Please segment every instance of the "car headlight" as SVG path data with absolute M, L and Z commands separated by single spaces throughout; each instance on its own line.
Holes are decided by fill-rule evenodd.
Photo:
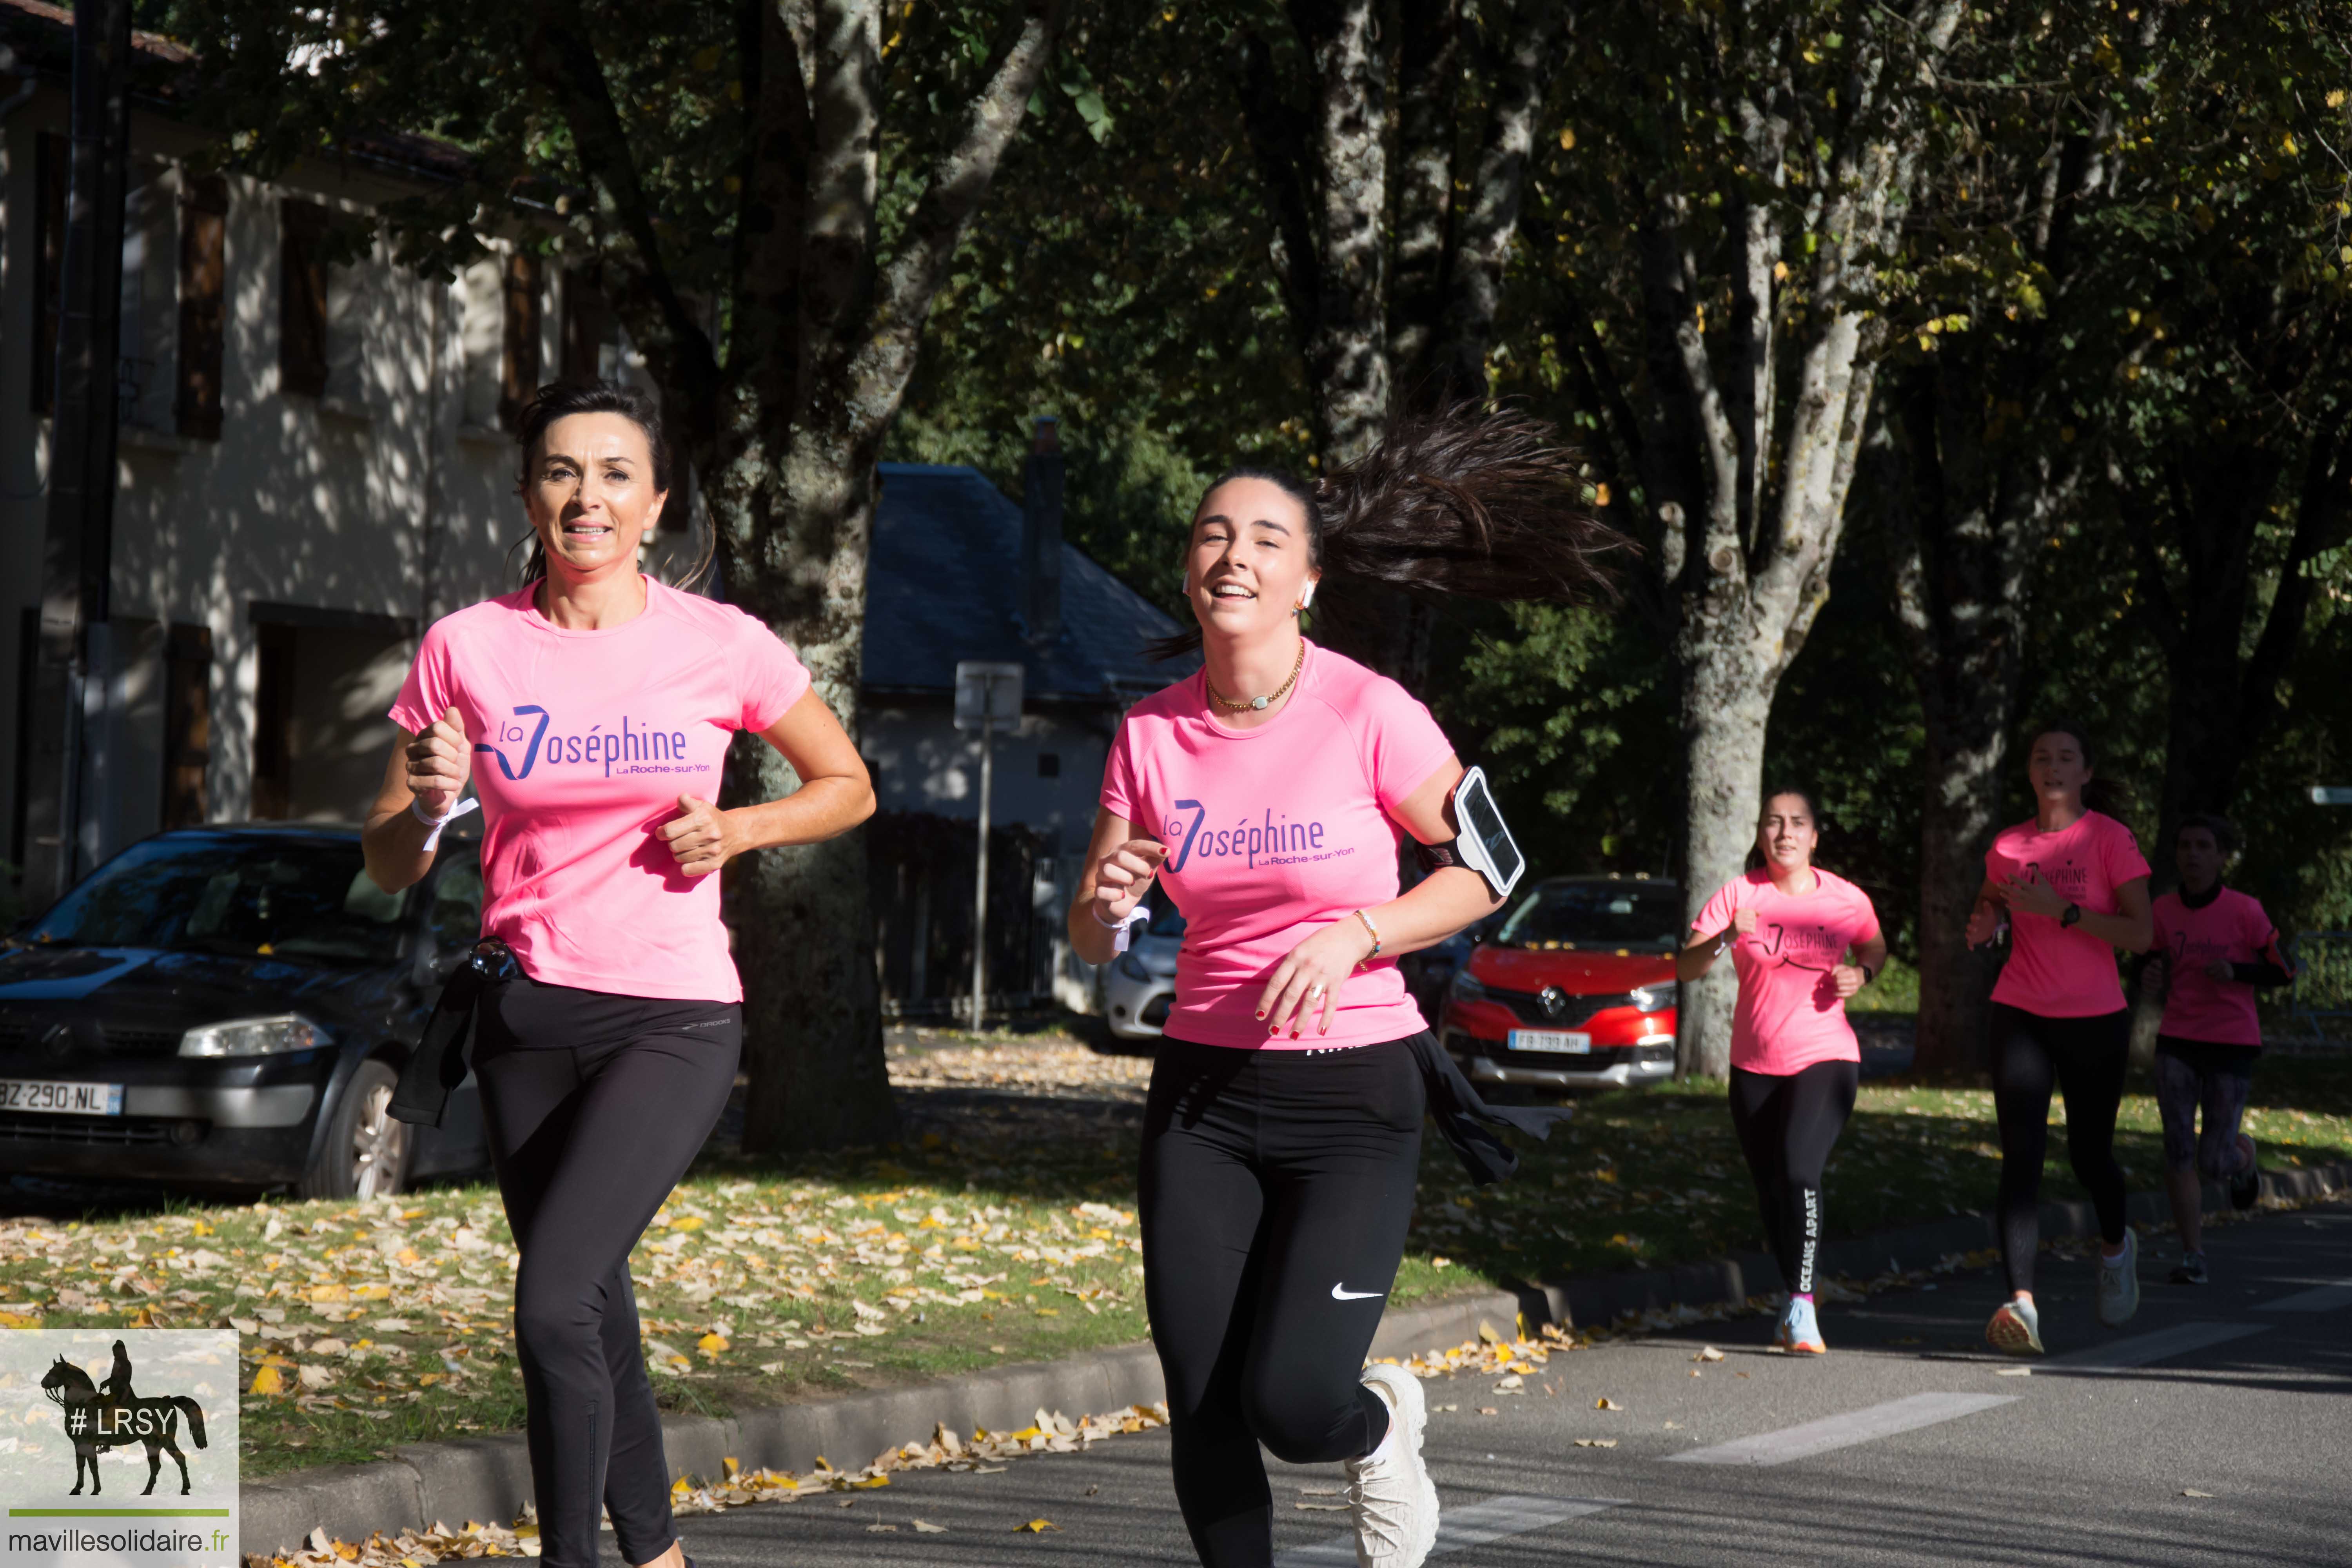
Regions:
M 233 1020 L 190 1029 L 184 1034 L 177 1054 L 183 1057 L 202 1058 L 247 1057 L 291 1053 L 327 1044 L 325 1031 L 299 1015 L 288 1014 L 260 1017 Z
M 1650 985 L 1633 988 L 1630 994 L 1634 1005 L 1643 1012 L 1654 1012 L 1675 1006 L 1678 1001 L 1678 982 L 1667 981 Z
M 1486 988 L 1465 969 L 1457 973 L 1453 979 L 1449 989 L 1451 997 L 1457 1001 L 1473 1001 L 1485 999 L 1487 994 Z
M 1118 972 L 1131 979 L 1140 982 L 1149 982 L 1151 977 L 1150 970 L 1144 963 L 1139 953 L 1131 948 L 1119 956 L 1117 964 Z

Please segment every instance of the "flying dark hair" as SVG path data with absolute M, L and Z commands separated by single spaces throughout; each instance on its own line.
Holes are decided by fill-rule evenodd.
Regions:
M 1803 801 L 1806 813 L 1812 821 L 1818 832 L 1824 819 L 1812 791 L 1804 787 L 1783 784 L 1778 786 L 1766 788 L 1759 796 L 1759 825 L 1760 829 L 1762 816 L 1775 797 L 1792 795 Z M 1760 846 L 1751 843 L 1746 860 L 1746 868 L 1749 871 L 1762 868 L 1766 863 Z
M 1496 601 L 1571 600 L 1614 588 L 1602 557 L 1633 546 L 1597 518 L 1586 499 L 1581 459 L 1549 423 L 1512 408 L 1489 411 L 1466 402 L 1437 413 L 1401 418 L 1364 457 L 1313 481 L 1277 468 L 1244 466 L 1223 471 L 1203 495 L 1234 479 L 1254 479 L 1275 484 L 1299 505 L 1306 518 L 1309 561 L 1329 586 L 1353 583 Z M 1151 656 L 1165 660 L 1200 648 L 1198 626 L 1150 644 Z M 1347 616 L 1343 594 L 1336 604 L 1318 603 L 1318 620 Z
M 653 489 L 667 495 L 672 489 L 673 456 L 665 433 L 658 400 L 638 388 L 598 378 L 566 378 L 541 385 L 521 409 L 517 423 L 517 442 L 520 458 L 518 490 L 529 486 L 532 461 L 551 425 L 559 419 L 577 414 L 605 413 L 619 415 L 635 424 L 646 438 L 653 463 Z M 677 585 L 689 590 L 698 585 L 712 568 L 715 552 L 715 530 Z M 546 576 L 544 552 L 534 533 L 521 568 L 522 582 L 533 583 Z
M 2215 814 L 2198 813 L 2184 816 L 2175 831 L 2176 849 L 2180 834 L 2194 828 L 2210 832 L 2226 860 L 2238 854 L 2242 847 L 2242 839 L 2236 826 L 2225 817 Z
M 2037 725 L 2028 731 L 2029 760 L 2032 741 L 2049 733 L 2061 733 L 2074 741 L 2082 754 L 2085 767 L 2094 770 L 2094 775 L 2085 781 L 2080 794 L 2084 809 L 2118 818 L 2130 807 L 2129 791 L 2120 783 L 2096 774 L 2096 750 L 2085 726 L 2072 719 L 2060 717 Z

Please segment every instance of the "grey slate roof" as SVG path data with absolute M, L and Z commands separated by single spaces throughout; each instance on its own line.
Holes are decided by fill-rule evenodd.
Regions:
M 1132 700 L 1179 679 L 1198 665 L 1195 658 L 1154 664 L 1142 651 L 1146 641 L 1177 631 L 1177 624 L 1074 546 L 1063 544 L 1061 631 L 1043 648 L 1030 647 L 1018 620 L 1023 510 L 970 467 L 885 463 L 869 558 L 863 679 L 868 689 L 952 692 L 956 662 L 963 658 L 1023 663 L 1026 699 Z

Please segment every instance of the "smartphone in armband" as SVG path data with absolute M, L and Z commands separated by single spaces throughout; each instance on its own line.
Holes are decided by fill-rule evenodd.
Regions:
M 1483 878 L 1496 899 L 1507 899 L 1526 868 L 1526 862 L 1501 816 L 1480 767 L 1471 767 L 1457 784 L 1451 797 L 1460 835 L 1455 845 L 1463 859 Z

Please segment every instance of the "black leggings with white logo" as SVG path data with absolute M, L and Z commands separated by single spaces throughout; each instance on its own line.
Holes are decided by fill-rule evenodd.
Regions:
M 1769 1075 L 1735 1067 L 1730 1070 L 1729 1099 L 1734 1126 L 1757 1187 L 1769 1243 L 1789 1291 L 1808 1294 L 1814 1289 L 1814 1263 L 1822 1228 L 1822 1180 L 1826 1161 L 1852 1112 L 1857 1094 L 1859 1065 L 1852 1060 L 1816 1062 L 1791 1075 Z
M 1372 1450 L 1387 1433 L 1387 1406 L 1358 1380 L 1402 1255 L 1414 1194 L 1425 1091 L 1415 1058 L 1406 1041 L 1312 1052 L 1207 1047 L 1168 1038 L 1160 1047 L 1147 1104 L 1140 1167 L 1140 1218 L 1150 1323 L 1168 1385 L 1175 1491 L 1201 1562 L 1209 1568 L 1265 1568 L 1272 1562 L 1271 1496 L 1259 1444 L 1288 1463 L 1333 1462 Z
M 473 1059 L 500 1192 L 520 1255 L 514 1326 L 527 1399 L 527 1436 L 547 1568 L 593 1568 L 598 1560 L 600 1505 L 610 1513 L 620 1553 L 632 1564 L 659 1557 L 674 1538 L 659 1416 L 646 1372 L 627 1256 L 717 1124 L 734 1080 L 741 1038 L 740 1007 L 733 1004 L 638 998 L 542 984 L 522 977 L 487 989 L 478 1008 Z
M 1993 1098 L 2002 1149 L 1997 1215 L 2007 1279 L 2012 1291 L 2031 1292 L 2039 1238 L 2039 1194 L 2048 1141 L 2048 1112 L 2053 1088 L 2063 1099 L 2069 1161 L 2074 1174 L 2092 1198 L 2103 1237 L 2111 1247 L 2124 1241 L 2126 1218 L 2126 1182 L 2113 1154 L 2113 1138 L 2128 1063 L 2129 1010 L 2086 1016 L 2045 1016 L 1997 1002 L 1991 1005 Z

